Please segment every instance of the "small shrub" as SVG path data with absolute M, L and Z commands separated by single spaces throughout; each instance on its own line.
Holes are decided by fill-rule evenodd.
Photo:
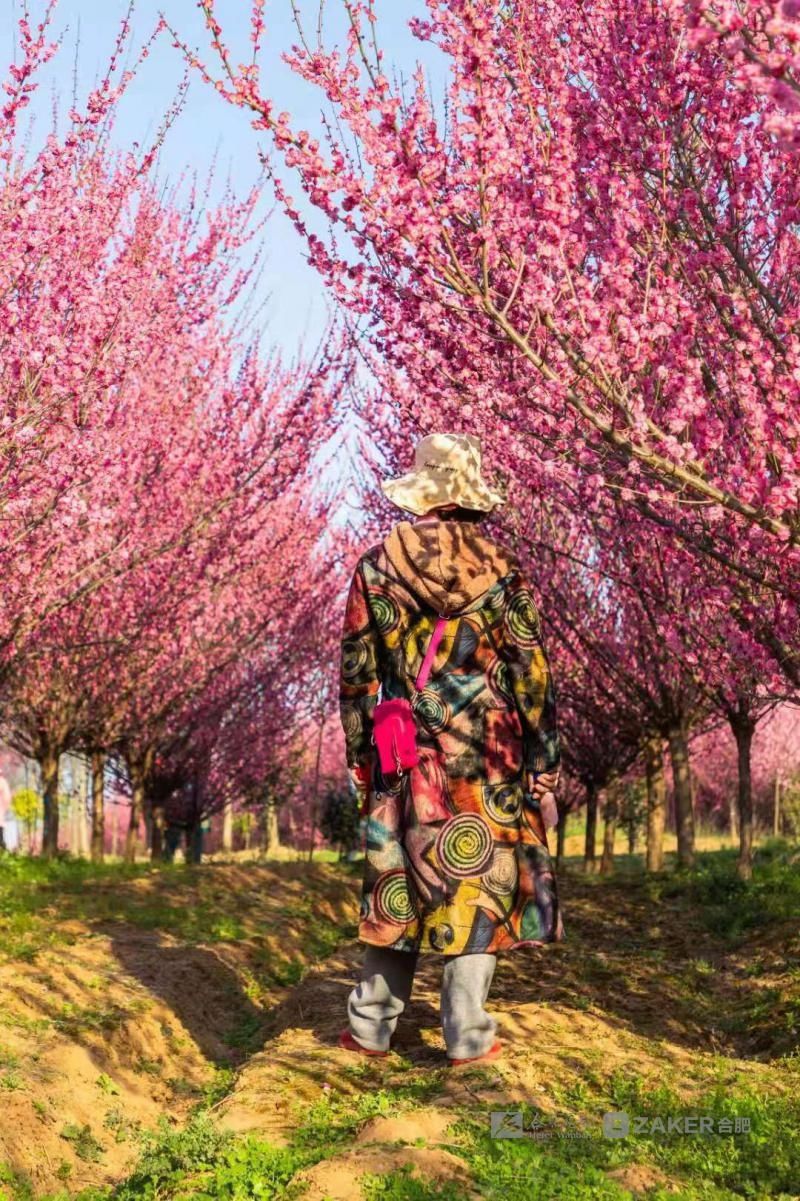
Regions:
M 61 1137 L 72 1144 L 76 1154 L 79 1158 L 87 1162 L 98 1162 L 103 1154 L 104 1148 L 94 1136 L 88 1124 L 80 1125 L 76 1123 L 68 1123 L 61 1130 Z

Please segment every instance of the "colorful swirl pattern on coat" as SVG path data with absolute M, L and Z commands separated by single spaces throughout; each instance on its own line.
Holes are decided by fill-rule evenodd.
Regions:
M 527 649 L 535 646 L 540 639 L 539 625 L 537 613 L 532 597 L 526 592 L 519 592 L 510 598 L 506 609 L 505 618 L 509 630 L 514 640 L 518 645 Z
M 519 875 L 515 850 L 509 847 L 498 847 L 494 852 L 493 858 L 484 878 L 485 886 L 489 891 L 502 896 L 512 894 L 516 891 Z
M 480 875 L 488 865 L 493 853 L 493 843 L 491 831 L 484 819 L 476 814 L 464 813 L 451 818 L 441 829 L 436 840 L 436 852 L 445 874 L 456 877 L 472 877 Z
M 369 767 L 368 836 L 359 935 L 367 943 L 409 951 L 431 951 L 446 955 L 499 951 L 557 941 L 564 936 L 556 883 L 541 816 L 526 792 L 525 772 L 551 770 L 559 761 L 554 694 L 534 600 L 517 567 L 497 582 L 474 606 L 449 621 L 426 688 L 415 700 L 419 764 L 399 778 L 381 776 L 373 755 L 371 715 L 379 694 L 385 699 L 414 696 L 414 683 L 436 619 L 398 579 L 382 547 L 376 547 L 361 558 L 348 598 L 342 653 L 341 708 L 349 766 Z
M 397 627 L 400 614 L 399 606 L 391 596 L 384 592 L 376 592 L 372 599 L 371 609 L 380 633 L 385 635 Z
M 417 696 L 413 704 L 414 710 L 420 721 L 428 732 L 433 734 L 443 732 L 448 726 L 453 718 L 447 705 L 433 688 L 424 688 Z
M 342 646 L 341 673 L 345 680 L 357 680 L 367 665 L 369 655 L 369 649 L 362 640 L 347 639 Z
M 410 894 L 405 869 L 395 869 L 382 874 L 376 881 L 373 892 L 375 909 L 380 918 L 395 924 L 406 924 L 415 917 L 415 908 Z

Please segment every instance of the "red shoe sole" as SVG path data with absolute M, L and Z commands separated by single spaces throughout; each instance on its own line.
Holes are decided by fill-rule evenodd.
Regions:
M 485 1053 L 479 1056 L 466 1058 L 450 1058 L 449 1061 L 450 1066 L 459 1066 L 493 1061 L 499 1058 L 502 1054 L 503 1048 L 500 1040 L 496 1040 L 492 1047 Z
M 369 1049 L 358 1043 L 349 1030 L 343 1030 L 340 1035 L 338 1041 L 338 1046 L 345 1049 L 370 1057 L 377 1057 L 382 1058 L 387 1057 L 388 1052 L 384 1051 Z

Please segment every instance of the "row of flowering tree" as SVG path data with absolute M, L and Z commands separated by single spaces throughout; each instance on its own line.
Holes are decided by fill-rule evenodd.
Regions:
M 737 752 L 738 770 L 732 785 L 734 825 L 740 841 L 740 871 L 750 874 L 754 825 L 752 774 L 754 736 L 759 723 L 785 695 L 783 676 L 758 642 L 745 636 L 726 608 L 717 602 L 715 572 L 700 565 L 679 545 L 658 541 L 616 501 L 603 512 L 574 509 L 556 512 L 558 537 L 553 539 L 551 526 L 517 534 L 537 579 L 556 660 L 564 664 L 562 720 L 568 768 L 585 786 L 587 807 L 586 864 L 595 864 L 595 832 L 599 793 L 606 791 L 608 816 L 615 820 L 617 787 L 633 770 L 647 779 L 647 863 L 656 870 L 662 866 L 666 807 L 664 748 L 669 752 L 678 861 L 687 867 L 693 863 L 696 789 L 691 760 L 691 742 L 705 730 L 725 725 Z M 788 753 L 787 766 L 797 767 L 797 754 Z
M 154 175 L 154 150 L 123 153 L 110 149 L 115 113 L 132 75 L 118 67 L 130 37 L 125 24 L 107 74 L 82 107 L 70 110 L 65 129 L 32 146 L 23 118 L 40 70 L 54 52 L 47 17 L 37 29 L 20 22 L 20 57 L 9 77 L 0 123 L 0 384 L 3 392 L 0 563 L 0 719 L 4 741 L 39 762 L 44 804 L 43 850 L 52 855 L 59 847 L 59 760 L 68 749 L 91 757 L 94 772 L 93 849 L 100 856 L 103 845 L 103 782 L 107 757 L 122 765 L 133 797 L 127 855 L 133 856 L 140 821 L 156 816 L 166 796 L 190 779 L 201 784 L 209 806 L 248 796 L 258 773 L 297 757 L 308 708 L 296 682 L 307 677 L 319 653 L 306 620 L 337 570 L 341 552 L 328 530 L 327 497 L 319 485 L 323 444 L 337 428 L 338 353 L 287 366 L 249 339 L 242 317 L 254 266 L 257 193 L 209 208 L 203 194 L 167 193 Z
M 311 38 L 298 21 L 298 43 L 284 57 L 333 112 L 322 144 L 284 112 L 259 73 L 259 53 L 267 29 L 264 0 L 254 2 L 247 61 L 225 41 L 221 4 L 203 0 L 213 63 L 192 62 L 230 103 L 244 108 L 305 193 L 302 208 L 278 174 L 277 193 L 382 383 L 388 453 L 396 448 L 396 432 L 466 427 L 479 435 L 516 503 L 502 528 L 530 563 L 558 657 L 568 766 L 587 796 L 587 863 L 594 863 L 598 796 L 639 769 L 648 782 L 648 863 L 660 867 L 664 821 L 664 748 L 670 752 L 679 862 L 689 866 L 694 854 L 694 783 L 688 747 L 695 734 L 727 722 L 737 747 L 740 870 L 749 873 L 752 841 L 751 743 L 759 719 L 777 700 L 796 699 L 800 681 L 800 291 L 800 187 L 796 151 L 798 9 L 792 2 L 639 4 L 636 0 L 431 0 L 411 28 L 446 73 L 446 105 L 435 105 L 422 66 L 412 76 L 391 72 L 380 47 L 380 23 L 372 0 L 340 0 L 350 30 L 343 48 L 329 44 L 323 12 Z

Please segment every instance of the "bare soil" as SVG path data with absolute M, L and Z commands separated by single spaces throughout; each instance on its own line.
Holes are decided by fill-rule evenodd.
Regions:
M 265 1015 L 290 990 L 270 983 L 271 963 L 302 965 L 314 960 L 306 942 L 309 920 L 291 913 L 312 897 L 315 917 L 345 927 L 355 919 L 356 884 L 330 867 L 283 862 L 272 866 L 205 865 L 192 882 L 176 882 L 158 874 L 107 886 L 121 917 L 158 921 L 159 911 L 219 903 L 220 913 L 235 915 L 242 926 L 236 941 L 190 942 L 162 929 L 144 929 L 129 921 L 78 921 L 50 915 L 54 943 L 29 962 L 12 961 L 0 964 L 0 1087 L 3 1091 L 3 1120 L 0 1124 L 0 1162 L 29 1176 L 36 1191 L 72 1190 L 119 1181 L 137 1156 L 136 1129 L 155 1127 L 162 1118 L 178 1126 L 224 1070 L 231 1070 L 247 1056 L 240 1043 L 256 1038 Z

